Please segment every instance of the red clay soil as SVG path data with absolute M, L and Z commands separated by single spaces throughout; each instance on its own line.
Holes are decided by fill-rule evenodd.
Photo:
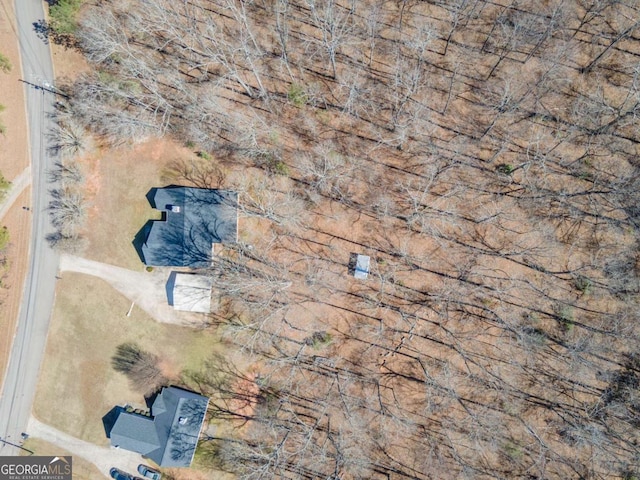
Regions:
M 0 52 L 8 58 L 12 66 L 10 73 L 0 73 L 0 103 L 7 108 L 0 114 L 0 122 L 6 126 L 6 133 L 0 136 L 0 171 L 5 178 L 11 181 L 29 165 L 28 135 L 23 85 L 18 80 L 21 76 L 21 66 L 18 48 L 13 0 L 0 0 L 0 7 L 3 13 L 0 17 Z M 27 266 L 31 220 L 29 213 L 21 207 L 30 203 L 30 187 L 20 196 L 4 218 L 0 219 L 0 225 L 8 228 L 10 236 L 10 245 L 7 253 L 9 268 L 0 288 L 0 337 L 4 338 L 0 345 L 0 382 L 3 380 L 20 305 Z

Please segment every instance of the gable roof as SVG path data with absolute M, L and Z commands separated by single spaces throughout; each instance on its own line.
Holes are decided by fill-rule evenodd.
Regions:
M 197 394 L 172 387 L 164 389 L 161 394 L 164 410 L 162 414 L 156 416 L 156 427 L 165 446 L 162 456 L 149 456 L 161 466 L 187 466 L 191 464 L 208 404 L 207 398 Z M 151 411 L 155 413 L 155 401 Z
M 145 264 L 156 266 L 178 266 L 205 267 L 210 265 L 213 243 L 229 243 L 237 241 L 237 209 L 238 193 L 233 191 L 194 188 L 188 187 L 166 187 L 153 191 L 151 201 L 153 207 L 163 212 L 163 219 L 152 222 L 142 249 Z
M 161 446 L 154 423 L 152 418 L 138 414 L 123 411 L 119 415 L 111 430 L 110 435 L 112 445 L 140 453 L 146 455 L 156 450 Z
M 165 467 L 189 467 L 192 461 L 202 425 L 204 420 L 208 403 L 208 398 L 198 394 L 174 387 L 169 387 L 163 389 L 156 398 L 151 408 L 152 417 L 147 417 L 137 414 L 125 412 L 120 413 L 111 431 L 111 444 L 129 450 L 137 452 L 154 461 L 159 465 Z

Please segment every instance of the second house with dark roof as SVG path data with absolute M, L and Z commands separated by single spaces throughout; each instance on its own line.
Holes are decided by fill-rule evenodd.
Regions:
M 162 467 L 190 467 L 205 417 L 209 399 L 201 395 L 174 387 L 167 387 L 162 390 L 153 403 L 149 416 L 127 411 L 118 406 L 115 422 L 107 434 L 112 446 L 136 452 L 152 460 Z

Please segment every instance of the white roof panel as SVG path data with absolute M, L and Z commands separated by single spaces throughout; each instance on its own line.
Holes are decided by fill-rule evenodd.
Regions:
M 366 279 L 368 276 L 370 265 L 370 257 L 368 256 L 358 254 L 354 273 L 354 277 L 358 279 Z
M 173 290 L 173 305 L 175 310 L 204 313 L 209 313 L 211 310 L 211 300 L 212 282 L 211 278 L 201 275 L 177 273 Z

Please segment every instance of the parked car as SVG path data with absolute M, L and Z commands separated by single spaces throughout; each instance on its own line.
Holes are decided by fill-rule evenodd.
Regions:
M 113 479 L 118 480 L 144 480 L 139 477 L 136 477 L 132 475 L 122 471 L 116 468 L 111 468 L 110 471 L 110 475 Z
M 160 480 L 161 478 L 161 473 L 154 469 L 150 467 L 143 464 L 138 465 L 138 472 L 146 478 L 148 478 L 152 480 Z

